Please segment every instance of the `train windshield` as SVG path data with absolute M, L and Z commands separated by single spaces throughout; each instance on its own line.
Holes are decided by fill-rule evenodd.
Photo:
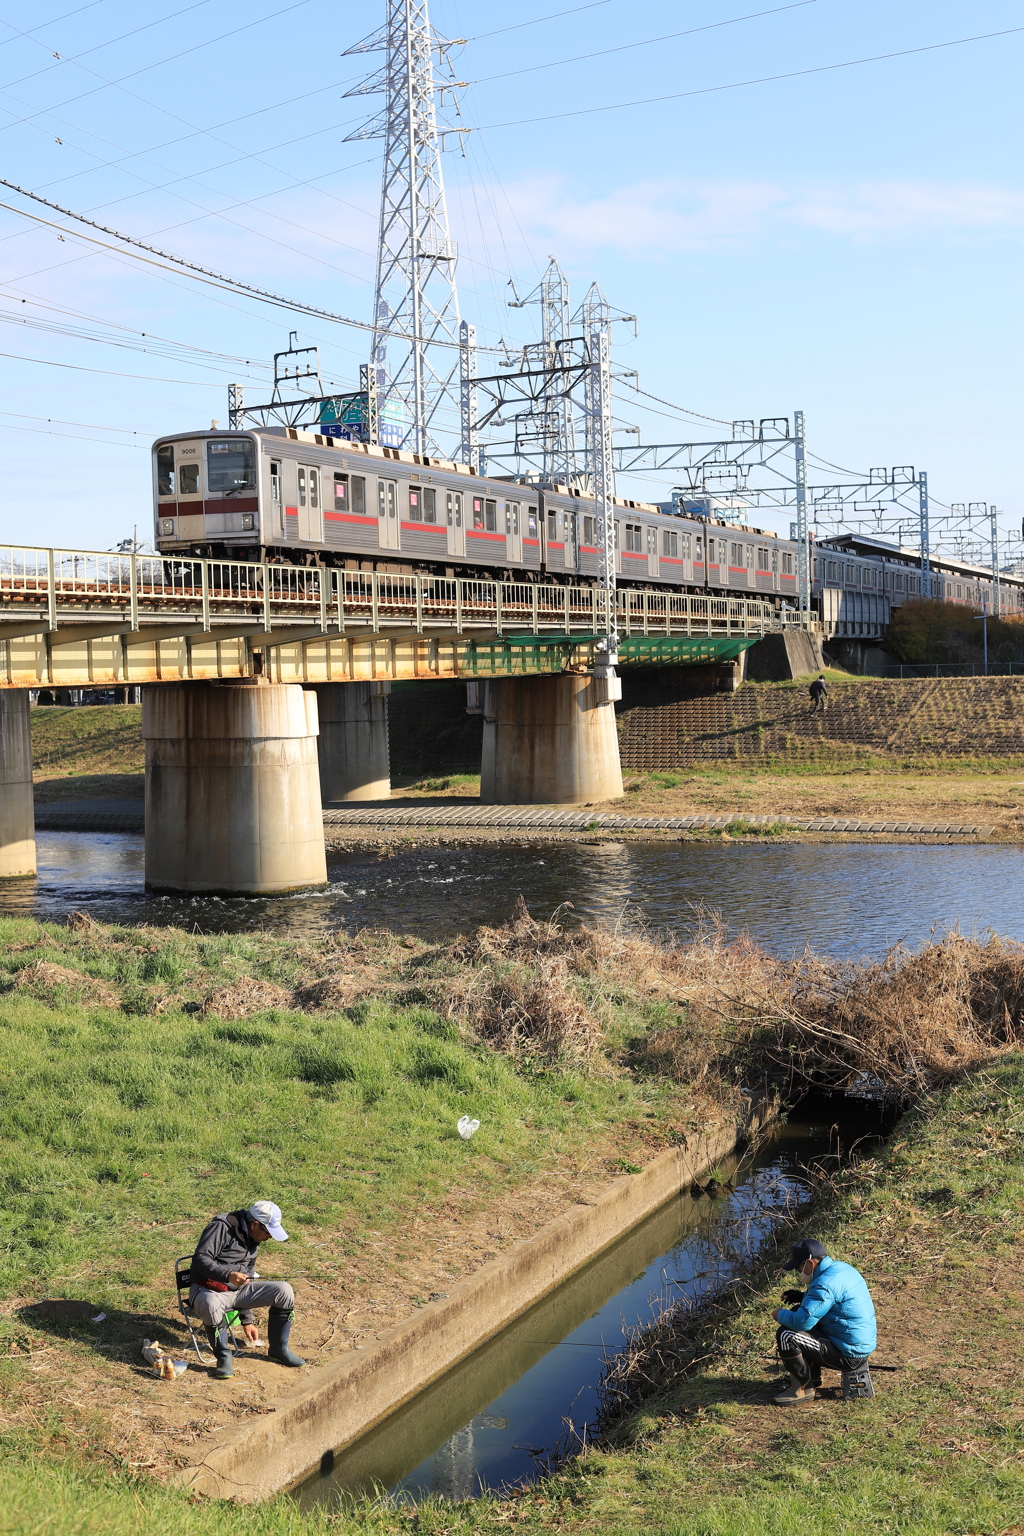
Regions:
M 254 445 L 250 440 L 240 439 L 228 441 L 208 441 L 208 490 L 212 493 L 228 493 L 255 489 L 256 479 Z

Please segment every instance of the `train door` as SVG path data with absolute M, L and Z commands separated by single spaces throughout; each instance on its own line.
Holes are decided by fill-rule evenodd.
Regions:
M 505 501 L 505 510 L 506 559 L 509 563 L 522 564 L 522 543 L 521 510 L 520 502 Z
M 656 526 L 647 526 L 647 542 L 648 572 L 649 577 L 657 578 L 660 576 L 660 558 L 658 548 L 658 530 Z
M 299 465 L 297 471 L 297 490 L 298 534 L 301 542 L 323 543 L 323 518 L 320 491 L 320 477 L 319 470 L 311 466 Z
M 381 549 L 397 550 L 401 548 L 400 537 L 400 524 L 398 516 L 398 493 L 397 482 L 393 480 L 378 479 L 378 540 Z
M 452 556 L 465 556 L 466 540 L 463 507 L 463 492 L 449 490 L 445 492 L 446 500 L 447 553 Z
M 575 572 L 578 567 L 579 554 L 578 519 L 574 511 L 565 511 L 562 515 L 564 555 L 564 562 L 566 570 Z
M 195 446 L 179 446 L 177 460 L 178 538 L 182 540 L 201 540 L 205 535 L 205 526 L 201 464 L 199 460 L 199 449 Z

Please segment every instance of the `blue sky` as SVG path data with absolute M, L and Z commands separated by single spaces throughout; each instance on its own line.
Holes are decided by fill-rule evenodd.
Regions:
M 433 0 L 437 30 L 470 40 L 456 54 L 468 148 L 445 156 L 450 213 L 459 248 L 461 309 L 486 339 L 530 340 L 536 312 L 507 310 L 509 276 L 526 291 L 555 254 L 579 298 L 595 278 L 615 306 L 639 315 L 639 338 L 620 327 L 615 356 L 655 395 L 724 420 L 806 412 L 811 450 L 843 466 L 923 465 L 937 501 L 992 501 L 1018 529 L 1024 513 L 1020 476 L 1020 250 L 1024 218 L 1019 101 L 1024 32 L 835 70 L 822 67 L 1024 25 L 1020 6 L 1009 1 L 813 0 L 781 7 L 734 0 L 608 0 L 572 10 L 561 0 L 498 7 L 483 0 Z M 347 315 L 370 318 L 381 142 L 342 142 L 381 99 L 342 97 L 380 58 L 341 56 L 383 20 L 383 5 L 263 4 L 244 12 L 219 0 L 192 4 L 52 1 L 43 12 L 8 9 L 0 30 L 0 159 L 8 180 L 204 265 Z M 366 348 L 362 333 L 288 314 L 80 242 L 57 215 L 59 230 L 26 220 L 24 199 L 0 189 L 0 244 L 2 540 L 101 548 L 151 523 L 148 442 L 159 433 L 226 421 L 226 383 L 238 378 L 259 398 L 269 358 L 296 328 L 303 343 L 321 345 L 326 379 L 353 385 Z M 623 393 L 617 417 L 640 426 L 647 440 L 673 440 L 681 426 L 642 412 Z M 673 483 L 671 473 L 627 488 L 656 498 Z

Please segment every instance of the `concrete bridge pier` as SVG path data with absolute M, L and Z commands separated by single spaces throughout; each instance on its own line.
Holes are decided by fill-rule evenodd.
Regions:
M 593 674 L 568 674 L 495 680 L 486 683 L 483 711 L 484 723 L 480 800 L 494 804 L 575 804 L 621 797 L 623 790 L 613 701 L 621 696 L 621 682 L 610 668 L 596 668 Z
M 319 720 L 318 755 L 321 799 L 324 807 L 347 802 L 388 799 L 391 793 L 388 727 L 388 696 L 391 683 L 386 680 L 317 685 L 311 691 L 316 695 Z
M 36 861 L 29 696 L 27 690 L 0 690 L 0 877 L 35 875 Z
M 258 677 L 235 681 L 147 687 L 143 693 L 143 734 L 146 752 L 146 820 L 145 881 L 150 890 L 238 895 L 276 894 L 327 885 L 327 873 L 317 765 L 317 705 L 315 695 L 294 684 L 272 684 Z

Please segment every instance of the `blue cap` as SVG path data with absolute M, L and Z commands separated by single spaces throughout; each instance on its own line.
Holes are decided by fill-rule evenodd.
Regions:
M 807 1239 L 791 1245 L 790 1262 L 784 1266 L 785 1270 L 799 1270 L 809 1258 L 820 1259 L 828 1256 L 825 1247 L 818 1241 L 814 1239 Z

